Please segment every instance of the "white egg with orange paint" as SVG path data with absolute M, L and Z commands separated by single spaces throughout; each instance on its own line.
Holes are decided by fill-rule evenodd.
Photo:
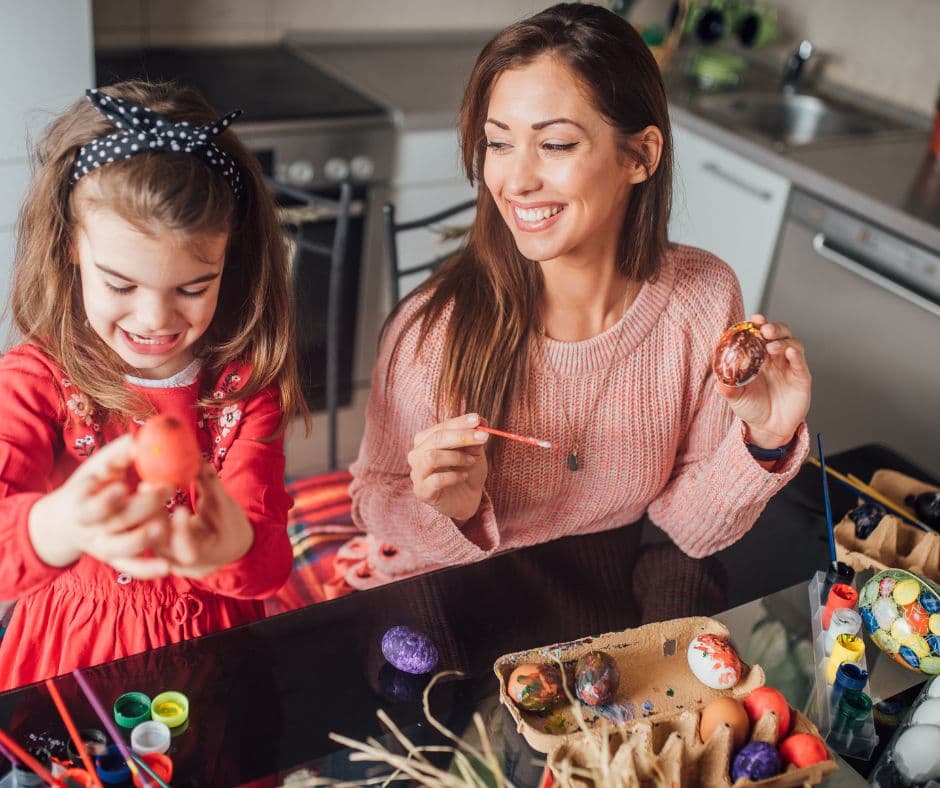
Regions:
M 720 690 L 729 689 L 735 686 L 741 678 L 743 670 L 741 661 L 733 647 L 728 640 L 717 635 L 705 633 L 697 636 L 690 642 L 687 654 L 690 669 L 697 679 L 710 688 Z

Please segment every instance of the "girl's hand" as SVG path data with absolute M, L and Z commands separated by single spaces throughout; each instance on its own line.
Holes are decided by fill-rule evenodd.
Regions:
M 474 516 L 479 508 L 488 469 L 484 446 L 489 434 L 474 429 L 482 422 L 478 414 L 465 414 L 433 426 L 417 434 L 414 439 L 414 447 L 408 455 L 414 492 L 418 500 L 429 505 L 443 515 L 461 524 Z
M 803 344 L 791 335 L 790 329 L 785 323 L 768 323 L 763 315 L 755 314 L 749 319 L 758 326 L 765 340 L 767 355 L 759 375 L 750 383 L 743 387 L 733 387 L 717 382 L 719 388 L 734 412 L 746 425 L 748 441 L 762 448 L 771 449 L 786 445 L 804 420 L 809 410 L 811 393 L 811 375 L 805 359 Z
M 167 539 L 154 550 L 168 562 L 172 574 L 186 577 L 199 578 L 241 558 L 248 552 L 254 542 L 254 529 L 240 505 L 227 494 L 213 467 L 204 462 L 196 481 L 197 494 L 195 515 L 182 505 L 170 515 L 171 525 Z
M 28 525 L 31 540 L 38 556 L 50 566 L 66 567 L 85 553 L 139 579 L 149 579 L 166 575 L 170 568 L 164 559 L 142 555 L 165 537 L 169 525 L 165 505 L 172 492 L 168 489 L 142 483 L 135 492 L 131 492 L 126 481 L 126 474 L 134 459 L 134 437 L 126 435 L 106 445 L 81 464 L 60 488 L 38 500 L 30 512 Z

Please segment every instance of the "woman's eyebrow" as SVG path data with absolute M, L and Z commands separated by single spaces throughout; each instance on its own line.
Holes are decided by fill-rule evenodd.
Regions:
M 533 123 L 531 127 L 534 130 L 540 130 L 552 125 L 559 124 L 570 124 L 584 131 L 586 131 L 582 125 L 571 119 L 563 117 L 559 117 Z M 487 124 L 492 124 L 504 130 L 509 130 L 510 127 L 506 124 L 493 118 L 488 118 L 486 121 Z

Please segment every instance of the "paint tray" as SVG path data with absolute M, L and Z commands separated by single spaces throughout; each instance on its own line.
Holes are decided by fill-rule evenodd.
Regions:
M 557 778 L 564 760 L 576 766 L 592 762 L 592 752 L 606 734 L 612 772 L 603 787 L 647 785 L 684 786 L 729 786 L 732 745 L 729 728 L 714 734 L 706 745 L 697 733 L 701 708 L 714 698 L 725 695 L 741 699 L 765 682 L 761 666 L 747 666 L 740 682 L 731 690 L 716 690 L 706 687 L 692 674 L 687 661 L 687 649 L 694 636 L 707 633 L 730 639 L 730 633 L 722 623 L 706 617 L 690 617 L 646 625 L 642 627 L 504 655 L 493 665 L 500 684 L 500 698 L 516 722 L 518 729 L 533 749 L 547 754 Z M 603 650 L 617 661 L 621 679 L 616 698 L 610 706 L 592 708 L 579 704 L 587 732 L 578 727 L 572 705 L 542 715 L 520 710 L 507 695 L 507 678 L 518 664 L 560 662 L 567 667 L 588 651 Z M 754 784 L 782 787 L 816 784 L 838 768 L 833 759 L 802 769 L 791 768 L 777 777 Z M 769 712 L 754 726 L 751 739 L 774 743 L 777 718 Z M 794 709 L 792 731 L 819 734 L 813 723 Z M 563 785 L 592 788 L 590 780 L 570 778 Z
M 858 571 L 872 569 L 877 572 L 890 568 L 901 568 L 923 576 L 935 583 L 940 583 L 940 533 L 922 531 L 889 512 L 881 520 L 866 540 L 857 538 L 853 521 L 846 515 L 834 529 L 838 559 L 848 564 Z M 871 477 L 870 486 L 915 516 L 904 503 L 905 496 L 940 491 L 938 488 L 893 470 L 880 469 Z

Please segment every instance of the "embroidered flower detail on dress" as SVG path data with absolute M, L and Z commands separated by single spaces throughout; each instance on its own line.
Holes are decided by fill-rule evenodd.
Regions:
M 92 416 L 94 415 L 95 411 L 87 397 L 83 394 L 79 393 L 75 393 L 69 397 L 66 404 L 69 410 L 81 421 L 87 426 L 91 426 L 93 422 Z
M 221 433 L 223 437 L 228 435 L 229 431 L 236 426 L 242 415 L 241 409 L 236 405 L 229 405 L 222 409 L 221 415 L 219 417 L 219 425 L 221 428 Z
M 95 444 L 95 439 L 93 435 L 88 435 L 75 439 L 74 446 L 78 455 L 82 457 L 88 457 L 92 455 L 96 447 Z

